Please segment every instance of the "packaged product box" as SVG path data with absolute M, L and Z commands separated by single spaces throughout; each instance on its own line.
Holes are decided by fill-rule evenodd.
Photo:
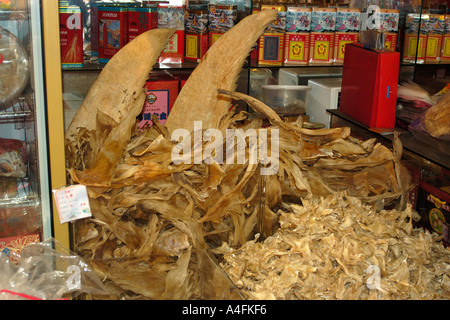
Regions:
M 234 26 L 237 22 L 237 6 L 235 5 L 209 4 L 208 8 L 209 28 L 210 32 L 220 33 L 224 33 Z
M 204 55 L 207 51 L 209 47 L 209 43 L 208 34 L 192 34 L 185 32 L 185 43 L 184 45 L 185 49 L 185 53 L 184 60 L 189 61 L 199 62 Z
M 184 5 L 176 6 L 165 4 L 158 4 L 157 10 L 158 14 L 158 28 L 170 28 L 177 29 L 170 39 L 168 43 L 159 58 L 159 63 L 182 63 L 184 60 L 184 41 L 185 7 Z
M 304 65 L 308 64 L 309 60 L 310 31 L 311 13 L 311 8 L 301 7 L 287 7 L 286 16 L 286 30 L 284 44 L 284 64 L 289 65 Z
M 236 5 L 209 4 L 208 9 L 208 17 L 209 23 L 208 28 L 209 32 L 208 45 L 209 47 L 213 45 L 220 37 L 237 23 L 237 16 L 238 14 Z
M 157 6 L 155 4 L 151 5 L 133 6 L 128 8 L 128 43 L 142 33 L 149 30 L 157 28 L 158 17 L 157 14 Z
M 370 128 L 394 128 L 395 124 L 397 101 L 397 93 L 400 55 L 398 51 L 378 50 L 365 48 L 360 44 L 352 43 L 346 45 L 342 79 L 339 110 Z
M 444 29 L 442 42 L 441 51 L 441 61 L 446 62 L 450 61 L 450 15 L 445 15 L 444 20 Z
M 386 49 L 393 51 L 396 51 L 398 35 L 399 15 L 399 9 L 380 9 L 381 21 L 381 29 L 387 33 L 385 44 Z
M 334 37 L 336 13 L 336 8 L 312 8 L 311 16 L 310 43 L 309 63 L 316 64 L 333 64 L 334 42 Z
M 266 27 L 265 33 L 284 33 L 286 30 L 286 7 L 283 5 L 263 5 L 265 4 L 261 5 L 261 10 L 276 10 L 278 11 L 278 15 L 276 20 L 275 20 Z
M 216 32 L 210 31 L 208 33 L 208 47 L 210 47 L 225 33 L 220 32 Z
M 417 201 L 417 206 L 416 208 L 421 217 L 421 223 L 427 228 L 443 236 L 445 242 L 449 243 L 448 232 L 448 228 L 450 224 L 450 181 L 448 178 L 448 170 L 447 174 L 443 174 L 442 176 L 421 178 L 422 179 L 419 185 L 419 193 Z
M 60 27 L 61 64 L 63 68 L 83 67 L 83 36 L 82 15 L 81 8 L 77 6 L 67 6 L 63 7 L 59 7 Z
M 426 63 L 440 63 L 442 40 L 445 27 L 445 15 L 437 14 L 430 14 L 427 24 L 427 32 L 428 30 L 427 38 L 427 42 L 425 60 Z
M 425 63 L 427 37 L 427 30 L 426 26 L 429 16 L 427 15 L 420 16 L 420 14 L 410 13 L 406 15 L 405 30 L 403 57 L 403 62 L 410 62 Z M 420 27 L 420 34 L 419 31 L 419 25 Z M 417 60 L 416 57 L 416 52 L 417 54 Z
M 153 114 L 156 114 L 161 124 L 164 124 L 167 120 L 170 111 L 179 93 L 179 80 L 170 75 L 166 74 L 152 74 L 146 83 L 146 100 L 144 103 L 143 109 L 140 116 L 139 128 L 144 129 L 151 126 L 153 122 L 151 118 Z
M 198 62 L 203 56 L 209 48 L 208 27 L 208 10 L 186 10 L 185 17 L 185 60 Z
M 197 34 L 207 34 L 208 32 L 208 11 L 206 10 L 197 10 L 189 9 L 185 11 L 185 29 L 186 33 Z
M 98 54 L 100 63 L 106 63 L 124 46 L 125 46 L 128 40 L 127 32 L 128 26 L 128 9 L 124 6 L 108 6 L 99 6 L 98 9 L 99 33 L 99 50 Z
M 259 38 L 258 51 L 258 65 L 282 65 L 284 57 L 283 53 L 284 47 L 284 33 L 265 33 Z
M 335 64 L 342 64 L 344 60 L 345 50 L 345 45 L 349 43 L 353 43 L 358 42 L 360 28 L 361 22 L 361 13 L 360 9 L 342 8 L 337 8 L 336 15 L 335 31 L 334 48 L 334 53 L 333 55 Z

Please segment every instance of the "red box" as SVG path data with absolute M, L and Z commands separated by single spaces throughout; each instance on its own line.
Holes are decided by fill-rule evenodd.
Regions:
M 161 124 L 165 123 L 172 107 L 178 95 L 179 89 L 179 80 L 169 75 L 152 75 L 146 83 L 147 93 L 146 91 L 147 96 L 141 115 L 141 120 L 138 128 L 143 129 L 152 125 L 153 123 L 151 119 L 152 114 L 157 114 Z
M 107 63 L 128 41 L 127 33 L 128 25 L 127 18 L 128 16 L 126 7 L 114 7 L 100 6 L 98 9 L 99 33 L 99 63 Z
M 258 65 L 282 65 L 284 58 L 283 52 L 284 48 L 284 33 L 265 33 L 259 38 L 258 51 Z
M 345 45 L 349 43 L 354 43 L 358 42 L 358 33 L 354 32 L 335 32 L 334 56 L 334 58 L 335 63 L 343 63 L 345 55 Z
M 333 64 L 334 43 L 334 39 L 335 33 L 333 32 L 311 32 L 310 37 L 310 47 L 309 62 L 315 64 L 315 63 L 322 64 Z
M 83 29 L 81 8 L 72 6 L 70 7 L 59 7 L 60 29 L 61 61 L 62 67 L 64 68 L 79 67 L 83 67 Z
M 161 54 L 159 58 L 159 63 L 182 63 L 184 60 L 184 30 L 176 30 L 169 40 L 165 48 Z
M 308 64 L 309 56 L 310 34 L 309 32 L 296 32 L 294 33 L 288 32 L 285 33 L 284 52 L 284 63 L 287 64 L 300 65 L 304 65 Z
M 157 10 L 156 5 L 149 7 L 132 7 L 128 8 L 128 42 L 129 42 L 142 33 L 149 30 L 157 28 Z
M 208 43 L 208 34 L 203 34 L 185 33 L 185 60 L 190 61 L 199 62 L 209 48 Z
M 209 31 L 208 36 L 208 46 L 210 47 L 225 33 L 219 32 L 213 32 Z
M 346 44 L 345 51 L 341 91 L 341 102 L 339 108 L 342 112 L 352 117 L 356 120 L 372 128 L 394 128 L 395 124 L 397 92 L 400 54 L 397 52 L 386 50 L 372 50 L 363 48 L 360 44 Z

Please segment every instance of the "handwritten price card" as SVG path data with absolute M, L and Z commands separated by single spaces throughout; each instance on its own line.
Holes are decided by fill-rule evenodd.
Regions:
M 64 187 L 53 191 L 54 196 L 61 224 L 64 223 L 83 218 L 91 217 L 91 211 L 86 186 L 82 185 L 74 185 L 72 186 Z

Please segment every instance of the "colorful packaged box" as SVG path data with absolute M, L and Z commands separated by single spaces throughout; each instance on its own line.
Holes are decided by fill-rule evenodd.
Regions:
M 170 111 L 178 95 L 179 89 L 179 80 L 170 75 L 166 74 L 152 74 L 146 83 L 146 94 L 147 96 L 140 117 L 139 128 L 144 129 L 153 125 L 152 117 L 153 113 L 157 115 L 160 123 L 164 124 L 167 120 Z
M 344 8 L 337 8 L 336 15 L 335 31 L 334 50 L 334 62 L 338 64 L 342 64 L 344 60 L 345 50 L 345 44 L 351 43 L 358 42 L 358 38 L 361 24 L 361 13 L 360 9 Z
M 190 61 L 199 62 L 204 55 L 207 51 L 209 47 L 209 43 L 208 34 L 197 34 L 185 33 L 185 45 L 184 43 L 185 50 L 185 55 L 184 57 L 186 61 Z
M 221 37 L 224 33 L 234 26 L 237 21 L 237 5 L 230 5 L 210 4 L 208 7 L 208 14 L 209 24 L 208 28 L 209 32 L 209 38 L 208 43 L 209 47 L 213 45 L 215 41 Z
M 336 14 L 336 8 L 312 8 L 311 16 L 310 43 L 309 63 L 328 64 L 333 64 L 334 42 L 334 37 Z
M 311 8 L 301 7 L 287 7 L 286 16 L 286 28 L 284 48 L 284 63 L 288 65 L 290 64 L 295 65 L 304 65 L 308 64 L 309 60 L 310 31 L 311 13 Z
M 284 47 L 284 33 L 265 33 L 259 38 L 258 51 L 258 65 L 282 65 L 284 57 L 283 53 Z
M 385 44 L 386 49 L 393 51 L 395 51 L 397 46 L 398 33 L 399 17 L 399 9 L 380 9 L 379 15 L 381 15 L 380 19 L 381 23 L 381 29 L 387 33 Z
M 426 24 L 429 17 L 428 15 L 423 15 L 412 13 L 406 14 L 405 31 L 403 57 L 403 62 L 411 62 L 424 63 L 425 61 L 426 50 L 427 34 Z M 420 27 L 420 34 L 419 31 L 419 25 Z
M 441 49 L 445 24 L 445 15 L 437 14 L 430 14 L 429 19 L 427 25 L 428 34 L 427 35 L 427 43 L 425 59 L 425 63 L 439 63 L 441 59 Z
M 235 5 L 210 4 L 208 8 L 209 26 L 209 31 L 217 33 L 224 33 L 234 26 L 237 21 L 237 6 Z
M 197 34 L 206 34 L 208 31 L 208 11 L 206 10 L 194 10 L 190 9 L 185 11 L 185 29 L 186 33 Z
M 445 15 L 444 20 L 444 30 L 441 49 L 441 61 L 445 62 L 450 61 L 450 15 Z
M 142 33 L 149 30 L 157 28 L 158 26 L 157 6 L 154 4 L 152 5 L 134 6 L 128 8 L 128 42 L 129 42 Z
M 60 27 L 60 36 L 61 60 L 62 68 L 66 68 L 83 67 L 83 36 L 82 15 L 81 8 L 76 6 L 68 6 L 64 7 L 59 7 Z
M 158 28 L 171 28 L 176 29 L 174 35 L 170 38 L 168 43 L 159 58 L 159 63 L 182 63 L 184 60 L 184 34 L 185 6 L 176 6 L 164 4 L 158 4 L 157 10 L 158 14 Z
M 445 242 L 449 243 L 448 232 L 448 228 L 450 224 L 450 196 L 449 192 L 450 186 L 450 182 L 448 178 L 448 171 L 446 175 L 443 171 L 443 176 L 427 177 L 422 179 L 419 184 L 419 193 L 416 208 L 421 217 L 421 223 L 427 228 L 443 236 Z
M 128 40 L 127 32 L 128 26 L 128 9 L 124 6 L 99 6 L 98 9 L 99 33 L 99 63 L 106 63 L 124 46 L 125 46 Z
M 209 48 L 208 29 L 208 10 L 186 10 L 185 17 L 185 60 L 199 62 L 208 49 Z
M 278 11 L 278 15 L 276 20 L 269 24 L 265 30 L 265 33 L 284 33 L 286 30 L 286 7 L 283 5 L 263 5 L 265 4 L 261 5 L 261 10 L 270 10 L 270 9 Z

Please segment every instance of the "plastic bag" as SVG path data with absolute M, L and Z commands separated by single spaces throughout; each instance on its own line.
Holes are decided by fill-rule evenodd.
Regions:
M 109 294 L 97 274 L 78 256 L 61 246 L 56 240 L 52 239 L 39 243 L 27 245 L 21 252 L 20 256 L 12 258 L 0 253 L 0 300 L 48 300 L 67 299 L 85 293 L 91 296 L 100 295 L 104 296 Z

